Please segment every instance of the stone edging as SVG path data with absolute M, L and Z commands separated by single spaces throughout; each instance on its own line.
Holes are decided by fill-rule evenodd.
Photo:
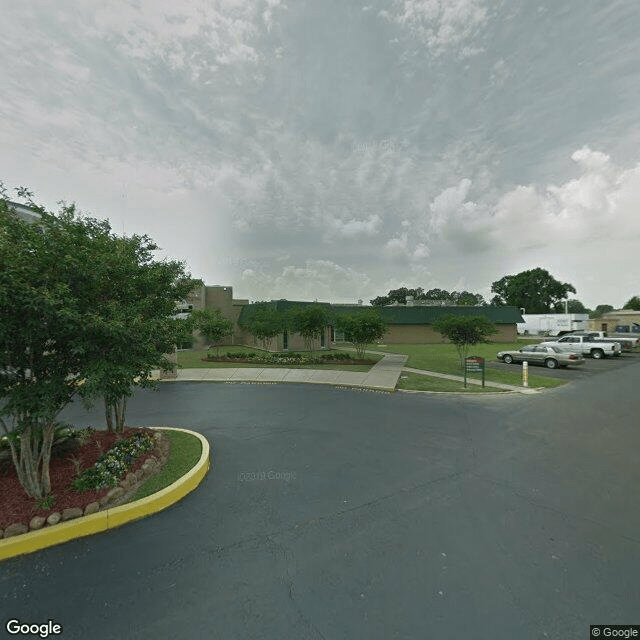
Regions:
M 188 473 L 164 489 L 137 501 L 94 513 L 90 515 L 64 522 L 35 531 L 31 531 L 21 535 L 0 540 L 0 560 L 36 551 L 51 546 L 118 527 L 128 522 L 140 519 L 169 507 L 183 498 L 200 484 L 210 468 L 210 449 L 208 441 L 201 434 L 188 430 L 169 427 L 151 427 L 160 430 L 181 431 L 193 435 L 201 441 L 202 451 L 200 459 Z

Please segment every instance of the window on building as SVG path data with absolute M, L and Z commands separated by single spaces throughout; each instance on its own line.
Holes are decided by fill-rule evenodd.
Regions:
M 629 333 L 630 331 L 630 326 L 628 325 L 616 325 L 614 331 L 617 333 Z

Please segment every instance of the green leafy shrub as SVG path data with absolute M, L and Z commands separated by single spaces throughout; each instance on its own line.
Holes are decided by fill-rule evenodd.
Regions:
M 52 454 L 61 457 L 69 451 L 86 444 L 95 430 L 91 426 L 84 429 L 74 429 L 69 423 L 57 423 L 54 428 L 54 432 L 52 448 Z M 21 434 L 14 431 L 9 434 L 0 437 L 0 461 L 7 459 L 11 459 L 9 440 L 11 438 L 19 450 L 20 444 Z
M 50 494 L 43 498 L 36 499 L 33 508 L 32 506 L 32 511 L 43 510 L 47 510 L 51 509 L 56 500 L 56 496 L 54 494 Z

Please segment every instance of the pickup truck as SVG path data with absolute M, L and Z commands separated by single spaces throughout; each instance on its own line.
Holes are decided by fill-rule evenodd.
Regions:
M 586 335 L 566 335 L 554 341 L 543 342 L 542 345 L 556 346 L 560 348 L 564 351 L 582 354 L 589 355 L 595 359 L 600 359 L 610 355 L 617 356 L 621 355 L 621 347 L 618 342 L 610 341 L 602 341 L 594 342 L 590 336 Z
M 570 334 L 574 336 L 579 335 L 590 336 L 594 342 L 619 342 L 623 351 L 631 351 L 636 347 L 640 346 L 640 339 L 632 336 L 608 336 L 606 331 L 575 331 Z

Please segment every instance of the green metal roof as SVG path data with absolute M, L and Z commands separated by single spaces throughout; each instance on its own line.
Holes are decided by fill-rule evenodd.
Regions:
M 324 306 L 330 313 L 333 309 L 329 303 L 323 302 L 292 301 L 281 299 L 282 300 L 263 301 L 245 305 L 242 308 L 238 318 L 238 323 L 241 324 L 248 319 L 252 317 L 255 307 L 265 305 L 267 305 L 275 309 L 276 311 L 284 313 L 295 307 L 303 307 L 313 305 Z
M 443 316 L 450 314 L 458 316 L 485 316 L 494 324 L 512 324 L 524 321 L 518 308 L 509 306 L 431 306 L 397 307 L 387 306 L 382 308 L 382 317 L 389 324 L 402 324 L 417 325 L 430 324 Z
M 305 306 L 317 304 L 326 308 L 334 315 L 338 315 L 372 309 L 380 311 L 383 319 L 388 325 L 421 325 L 430 324 L 442 316 L 449 314 L 465 316 L 476 316 L 481 315 L 486 317 L 495 324 L 511 324 L 524 322 L 519 309 L 512 306 L 418 306 L 411 307 L 401 306 L 386 306 L 382 307 L 374 306 L 352 305 L 346 306 L 321 303 L 279 300 L 268 302 L 278 311 L 285 312 L 295 306 Z M 253 305 L 244 305 L 239 316 L 239 323 L 251 317 Z

